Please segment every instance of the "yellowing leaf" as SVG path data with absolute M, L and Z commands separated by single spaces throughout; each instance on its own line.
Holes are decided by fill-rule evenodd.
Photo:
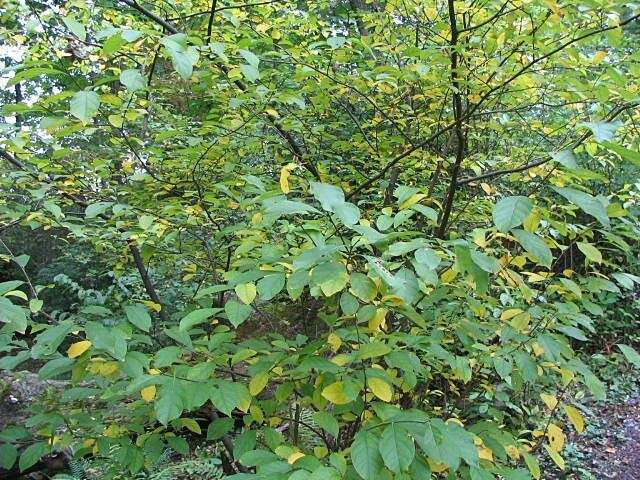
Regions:
M 425 194 L 415 193 L 417 194 L 414 194 L 406 200 L 399 206 L 400 210 L 406 209 L 417 203 L 423 199 L 427 197 L 427 195 Z
M 156 389 L 155 385 L 151 385 L 142 389 L 140 393 L 143 400 L 147 401 L 145 402 L 150 402 L 154 400 L 156 395 Z
M 331 347 L 332 352 L 336 352 L 340 347 L 342 345 L 342 341 L 339 336 L 338 337 L 335 333 L 331 333 L 327 338 L 327 342 Z
M 252 378 L 249 384 L 249 391 L 252 396 L 256 396 L 264 389 L 268 382 L 269 378 L 268 373 L 264 372 L 260 372 L 256 376 Z
M 337 405 L 347 404 L 354 400 L 355 396 L 358 393 L 356 392 L 347 391 L 347 388 L 344 382 L 339 381 L 332 384 L 323 389 L 321 394 L 324 398 Z
M 161 305 L 152 301 L 150 301 L 146 300 L 141 302 L 152 310 L 156 312 L 156 313 L 161 311 Z
M 518 308 L 511 308 L 513 309 L 508 309 L 502 312 L 500 319 L 504 321 L 507 321 L 524 311 Z
M 551 447 L 555 452 L 559 452 L 563 449 L 565 441 L 565 435 L 561 428 L 552 422 L 548 427 L 546 435 L 548 440 Z
M 385 402 L 391 402 L 393 395 L 393 390 L 391 386 L 385 381 L 381 379 L 376 377 L 372 377 L 367 380 L 368 387 L 376 397 Z
M 92 343 L 88 340 L 84 340 L 71 344 L 67 351 L 68 358 L 75 358 L 81 355 L 91 347 Z
M 292 163 L 288 164 L 281 168 L 280 177 L 280 187 L 282 192 L 286 194 L 290 192 L 289 178 L 292 170 L 296 168 L 296 165 Z
M 540 397 L 546 405 L 549 410 L 553 410 L 557 407 L 558 401 L 556 397 L 552 395 L 541 393 Z
M 606 56 L 606 52 L 604 51 L 597 51 L 593 56 L 591 60 L 593 64 L 598 64 L 604 60 Z
M 190 431 L 199 435 L 202 433 L 199 425 L 194 419 L 190 418 L 182 418 L 181 420 L 180 418 L 180 423 Z
M 577 242 L 578 249 L 586 256 L 586 258 L 593 262 L 602 263 L 603 260 L 601 252 L 593 245 L 589 243 Z
M 544 349 L 539 345 L 540 344 L 536 342 L 532 344 L 532 348 L 536 356 L 540 356 L 544 353 Z
M 387 309 L 380 308 L 376 310 L 375 315 L 369 320 L 368 325 L 369 328 L 372 332 L 377 333 L 382 329 L 386 327 L 386 321 Z
M 299 451 L 294 452 L 288 456 L 287 461 L 289 464 L 293 464 L 299 459 L 305 456 L 305 454 Z
M 317 458 L 324 458 L 328 454 L 328 450 L 327 447 L 321 446 L 317 446 L 313 448 L 314 454 Z
M 480 459 L 485 460 L 492 462 L 493 460 L 493 455 L 492 451 L 488 448 L 484 447 L 479 447 L 477 448 L 478 452 L 478 455 Z
M 520 458 L 520 453 L 518 449 L 515 445 L 511 444 L 513 445 L 507 445 L 504 447 L 506 452 L 507 452 L 508 456 L 514 460 L 519 460 Z
M 557 452 L 552 448 L 548 445 L 545 444 L 544 447 L 547 452 L 556 465 L 562 470 L 566 469 L 565 468 L 565 462 L 558 452 Z
M 566 414 L 572 424 L 575 428 L 578 433 L 582 433 L 584 430 L 584 420 L 579 410 L 574 407 L 569 405 L 565 405 L 564 408 Z
M 234 289 L 236 294 L 241 301 L 247 305 L 253 302 L 257 294 L 257 290 L 255 284 L 251 283 L 238 284 Z
M 534 456 L 527 452 L 523 452 L 522 454 L 526 464 L 530 472 L 534 479 L 539 480 L 541 477 L 541 473 L 540 466 L 538 460 Z

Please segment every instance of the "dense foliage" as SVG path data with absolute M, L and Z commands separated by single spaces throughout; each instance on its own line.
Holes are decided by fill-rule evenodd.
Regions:
M 278 480 L 456 478 L 475 480 L 543 478 L 537 458 L 545 455 L 563 469 L 562 451 L 568 429 L 584 430 L 580 406 L 566 399 L 604 396 L 604 387 L 577 351 L 586 342 L 597 342 L 616 304 L 635 303 L 638 263 L 640 72 L 639 5 L 619 0 L 484 0 L 261 1 L 238 4 L 222 1 L 7 0 L 0 6 L 5 104 L 0 134 L 0 260 L 4 269 L 0 285 L 0 368 L 35 368 L 40 378 L 69 381 L 63 395 L 40 405 L 25 424 L 0 431 L 0 467 L 26 470 L 49 451 L 70 450 L 76 458 L 111 459 L 102 478 L 129 478 L 152 467 L 169 450 L 185 454 L 198 442 L 221 443 L 224 471 L 235 478 Z M 634 319 L 624 320 L 614 341 L 626 357 L 640 366 L 640 357 L 629 344 Z

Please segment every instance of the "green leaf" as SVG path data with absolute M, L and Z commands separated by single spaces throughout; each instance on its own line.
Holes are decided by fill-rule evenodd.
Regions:
M 93 203 L 89 205 L 85 208 L 85 218 L 94 218 L 105 213 L 107 209 L 109 209 L 113 204 L 113 202 L 96 202 L 98 203 Z
M 339 48 L 343 46 L 346 42 L 346 38 L 339 36 L 332 36 L 334 37 L 329 37 L 326 41 L 329 46 L 334 50 Z
M 199 56 L 197 49 L 194 47 L 188 46 L 188 39 L 186 35 L 182 33 L 179 33 L 163 38 L 161 42 L 167 50 L 171 58 L 172 62 L 174 68 L 183 79 L 186 80 L 190 78 L 193 72 L 193 66 L 197 63 Z
M 86 124 L 97 114 L 100 104 L 100 99 L 98 93 L 91 91 L 84 90 L 75 93 L 70 102 L 70 113 L 81 121 Z
M 72 17 L 63 17 L 62 19 L 66 26 L 76 37 L 82 41 L 86 41 L 86 31 L 84 25 L 83 25 Z
M 11 469 L 17 458 L 18 454 L 17 449 L 11 444 L 4 443 L 0 445 L 0 468 L 7 470 Z
M 363 480 L 376 480 L 380 478 L 379 474 L 384 465 L 382 457 L 379 450 L 379 438 L 369 430 L 363 429 L 358 432 L 355 436 L 351 448 L 351 458 L 353 466 L 357 473 L 361 476 Z
M 370 302 L 377 296 L 377 289 L 375 283 L 367 276 L 361 273 L 357 272 L 350 275 L 350 279 L 349 279 L 351 287 L 350 291 L 357 297 L 364 302 Z
M 176 386 L 170 383 L 161 387 L 154 408 L 157 420 L 165 426 L 172 420 L 179 418 L 183 410 L 183 401 Z
M 348 292 L 343 292 L 340 297 L 340 307 L 344 315 L 349 316 L 355 315 L 359 308 L 359 304 L 356 298 Z
M 566 149 L 567 150 L 562 150 L 551 154 L 551 157 L 566 168 L 572 170 L 578 169 L 579 167 L 574 154 L 572 150 Z
M 603 121 L 598 122 L 583 122 L 578 126 L 589 128 L 592 132 L 596 141 L 599 142 L 603 142 L 611 140 L 614 136 L 616 131 L 622 125 L 622 121 L 609 122 Z
M 234 428 L 234 419 L 229 417 L 222 417 L 210 423 L 207 430 L 207 440 L 217 440 L 221 438 Z
M 194 310 L 181 319 L 179 326 L 180 331 L 187 331 L 197 325 L 203 323 L 211 317 L 222 310 L 218 308 L 206 308 L 202 309 Z
M 311 274 L 311 284 L 319 286 L 323 293 L 328 297 L 344 289 L 346 285 L 348 277 L 346 268 L 344 264 L 333 261 L 322 263 L 314 268 Z
M 634 365 L 635 367 L 640 369 L 640 354 L 636 350 L 629 346 L 622 344 L 618 344 L 617 346 L 624 355 L 628 361 Z
M 589 194 L 567 187 L 552 187 L 556 192 L 566 198 L 567 200 L 581 208 L 584 212 L 594 217 L 605 227 L 609 228 L 610 224 L 606 209 L 606 208 L 601 201 Z
M 603 145 L 610 150 L 618 154 L 622 159 L 627 161 L 637 167 L 640 167 L 640 152 L 626 148 L 622 146 L 609 142 L 602 142 Z
M 500 264 L 497 259 L 494 258 L 487 255 L 482 252 L 475 250 L 471 250 L 470 255 L 473 262 L 479 267 L 486 272 L 491 273 L 495 273 L 499 272 L 501 268 Z
M 403 470 L 407 469 L 414 459 L 415 453 L 415 445 L 407 430 L 392 422 L 383 432 L 379 444 L 379 451 L 387 468 L 396 473 L 400 473 Z
M 337 438 L 339 431 L 339 424 L 335 417 L 329 413 L 320 411 L 313 414 L 313 418 L 314 422 L 318 424 L 321 428 L 328 432 L 332 436 Z
M 127 343 L 123 332 L 117 328 L 108 327 L 96 322 L 87 322 L 85 326 L 86 337 L 92 342 L 94 348 L 102 350 L 108 353 L 114 358 L 123 362 L 127 351 Z
M 426 266 L 428 269 L 433 270 L 439 266 L 441 262 L 441 258 L 436 252 L 429 248 L 425 247 L 426 248 L 421 248 L 415 251 L 414 254 L 416 261 L 421 264 Z
M 592 244 L 583 242 L 577 242 L 578 249 L 591 261 L 597 263 L 602 263 L 603 260 L 601 252 L 594 246 Z
M 515 229 L 511 231 L 520 244 L 532 257 L 538 264 L 551 268 L 553 257 L 551 250 L 541 238 L 535 234 L 524 230 Z
M 225 310 L 228 319 L 232 325 L 237 328 L 241 324 L 249 317 L 253 309 L 248 305 L 243 304 L 232 299 L 229 299 L 225 304 L 224 310 Z
M 240 65 L 240 70 L 245 78 L 250 82 L 254 82 L 260 79 L 260 73 L 256 65 L 245 64 Z
M 246 50 L 240 49 L 239 52 L 243 58 L 247 61 L 247 63 L 256 67 L 258 67 L 260 60 L 255 54 L 248 50 Z
M 41 457 L 47 453 L 47 445 L 43 442 L 37 442 L 30 445 L 21 453 L 19 461 L 19 468 L 21 472 L 23 472 L 34 465 L 39 461 Z
M 334 212 L 336 207 L 340 206 L 345 203 L 345 198 L 344 193 L 340 187 L 328 184 L 316 182 L 310 182 L 310 188 L 313 195 L 320 203 L 323 210 L 330 212 Z
M 9 324 L 11 330 L 24 334 L 28 326 L 28 320 L 24 309 L 14 304 L 6 298 L 0 296 L 0 322 Z
M 131 323 L 143 331 L 148 332 L 151 326 L 152 321 L 150 315 L 149 315 L 145 306 L 140 304 L 130 305 L 124 307 L 125 312 L 130 323 Z
M 273 274 L 267 275 L 258 281 L 257 286 L 257 290 L 261 300 L 266 301 L 270 300 L 276 296 L 283 288 L 285 284 L 286 277 L 284 273 L 275 273 Z
M 370 343 L 366 343 L 361 345 L 357 352 L 356 359 L 363 360 L 376 357 L 385 355 L 390 352 L 391 352 L 391 348 L 387 345 L 383 343 L 379 342 L 374 342 Z
M 129 69 L 125 70 L 121 73 L 119 78 L 121 83 L 131 91 L 135 91 L 140 90 L 145 88 L 145 80 L 137 69 Z
M 10 280 L 12 281 L 8 281 L 0 283 L 0 295 L 3 295 L 18 288 L 19 287 L 25 283 L 22 281 L 14 280 Z
M 533 206 L 532 202 L 527 197 L 519 196 L 510 196 L 502 199 L 495 204 L 493 211 L 493 222 L 500 231 L 505 232 L 522 224 L 532 210 Z

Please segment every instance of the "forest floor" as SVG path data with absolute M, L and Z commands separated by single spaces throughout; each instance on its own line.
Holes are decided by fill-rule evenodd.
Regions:
M 592 403 L 583 408 L 586 428 L 582 434 L 569 434 L 563 455 L 567 465 L 563 472 L 543 458 L 543 480 L 640 480 L 640 379 L 633 375 L 618 377 L 616 385 L 609 385 L 607 401 Z M 36 374 L 24 372 L 13 374 L 0 371 L 0 431 L 11 423 L 23 424 L 29 414 L 28 407 L 35 399 L 48 395 L 54 395 L 64 388 L 64 382 L 51 381 L 43 382 L 38 379 Z
M 609 383 L 606 401 L 588 403 L 582 411 L 585 421 L 585 430 L 581 435 L 573 432 L 568 436 L 567 443 L 562 453 L 567 465 L 565 470 L 561 471 L 546 461 L 547 476 L 542 475 L 544 480 L 640 480 L 640 378 L 634 373 L 624 372 Z

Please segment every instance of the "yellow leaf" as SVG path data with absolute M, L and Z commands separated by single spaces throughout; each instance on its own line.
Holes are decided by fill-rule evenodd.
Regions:
M 348 396 L 344 389 L 344 382 L 336 382 L 323 389 L 321 394 L 324 398 L 337 405 L 340 405 L 350 403 L 354 399 L 350 396 Z
M 234 289 L 236 294 L 241 301 L 247 305 L 252 303 L 256 296 L 257 292 L 255 284 L 251 283 L 238 284 Z
M 480 459 L 485 460 L 492 462 L 493 460 L 493 455 L 492 450 L 489 449 L 485 447 L 479 447 L 477 448 L 478 452 L 478 455 Z
M 598 64 L 604 60 L 606 56 L 606 52 L 604 51 L 599 51 L 595 53 L 592 58 L 592 63 L 594 64 Z
M 68 358 L 75 358 L 81 355 L 91 347 L 92 343 L 88 340 L 84 340 L 71 344 L 67 351 Z
M 151 386 L 146 387 L 141 390 L 141 396 L 146 402 L 150 402 L 154 400 L 156 395 L 156 389 L 155 385 L 151 385 Z
M 289 464 L 293 464 L 299 459 L 305 456 L 305 454 L 299 451 L 294 452 L 288 456 L 287 461 Z
M 161 311 L 161 305 L 152 301 L 150 301 L 146 300 L 141 302 L 144 304 L 152 310 L 156 312 L 156 313 Z
M 339 354 L 329 360 L 333 363 L 339 366 L 343 366 L 347 364 L 347 363 L 351 361 L 351 359 L 350 355 L 344 354 Z
M 268 373 L 264 372 L 261 372 L 251 379 L 249 386 L 249 391 L 252 396 L 256 396 L 264 389 L 268 382 L 269 378 Z
M 372 332 L 377 333 L 382 329 L 386 327 L 386 321 L 387 309 L 380 308 L 376 310 L 376 314 L 369 320 L 368 325 L 369 328 Z
M 406 209 L 417 203 L 423 199 L 427 197 L 427 195 L 425 194 L 415 193 L 417 194 L 414 194 L 406 200 L 399 206 L 400 210 Z
M 518 308 L 511 308 L 513 309 L 508 309 L 502 312 L 500 319 L 504 321 L 507 321 L 524 311 Z
M 556 397 L 552 395 L 541 393 L 540 397 L 546 405 L 549 410 L 553 410 L 557 407 L 558 401 Z
M 584 430 L 584 421 L 583 417 L 579 411 L 575 407 L 568 405 L 564 405 L 564 409 L 567 416 L 578 433 L 582 433 Z
M 532 346 L 534 353 L 537 356 L 541 356 L 544 352 L 544 350 L 536 341 Z
M 381 400 L 388 403 L 392 400 L 393 394 L 393 390 L 391 386 L 385 381 L 381 379 L 376 377 L 372 377 L 367 380 L 368 386 L 372 393 Z
M 551 423 L 548 428 L 546 435 L 548 440 L 551 447 L 555 452 L 559 452 L 563 449 L 565 441 L 565 437 L 564 433 L 560 427 L 553 423 Z
M 443 283 L 449 283 L 457 276 L 457 272 L 449 267 L 441 276 L 441 279 Z
M 291 162 L 290 164 L 283 166 L 280 173 L 280 187 L 282 192 L 286 194 L 290 192 L 289 178 L 291 171 L 297 166 Z
M 514 460 L 519 460 L 520 458 L 520 453 L 518 449 L 515 445 L 506 445 L 504 448 L 508 455 L 508 456 Z
M 492 191 L 492 190 L 491 186 L 484 182 L 480 184 L 480 185 L 482 189 L 487 195 L 491 195 Z
M 336 352 L 340 347 L 342 345 L 342 341 L 339 336 L 338 337 L 335 333 L 331 333 L 327 338 L 327 342 L 331 347 L 332 352 Z

